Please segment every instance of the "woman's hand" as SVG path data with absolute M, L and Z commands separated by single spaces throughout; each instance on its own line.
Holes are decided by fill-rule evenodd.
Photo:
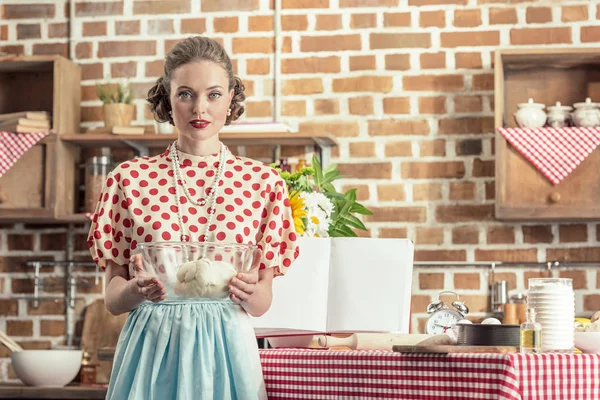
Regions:
M 165 299 L 166 292 L 162 283 L 155 277 L 150 276 L 145 273 L 142 262 L 142 254 L 137 254 L 130 257 L 129 270 L 130 279 L 128 286 L 133 294 L 147 300 L 157 303 Z
M 243 301 L 247 301 L 255 293 L 259 279 L 258 267 L 254 267 L 248 273 L 239 273 L 231 279 L 229 287 L 231 294 L 231 299 L 240 305 Z

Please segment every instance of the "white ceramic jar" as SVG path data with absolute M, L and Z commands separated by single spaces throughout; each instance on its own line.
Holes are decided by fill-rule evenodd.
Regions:
M 527 103 L 523 103 L 517 104 L 518 110 L 514 115 L 516 121 L 520 128 L 528 128 L 533 129 L 542 127 L 546 124 L 547 116 L 544 111 L 545 105 L 540 103 L 535 103 L 531 97 Z
M 590 98 L 586 98 L 586 102 L 576 103 L 574 105 L 575 110 L 572 114 L 572 118 L 575 125 L 579 127 L 595 127 L 600 125 L 600 113 L 599 104 L 592 102 Z
M 547 106 L 547 125 L 554 128 L 561 128 L 569 126 L 571 112 L 573 108 L 569 106 L 563 106 L 560 102 L 556 102 L 555 106 Z

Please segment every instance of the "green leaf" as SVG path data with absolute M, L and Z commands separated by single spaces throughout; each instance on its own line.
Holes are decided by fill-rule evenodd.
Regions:
M 357 189 L 349 189 L 344 195 L 344 197 L 353 203 L 355 203 L 356 199 L 356 193 Z
M 350 214 L 343 216 L 342 218 L 342 222 L 346 223 L 345 224 L 357 229 L 364 230 L 366 231 L 367 229 L 361 220 L 360 220 L 356 217 Z
M 341 226 L 336 226 L 330 234 L 331 236 L 338 237 L 357 237 L 357 234 L 348 227 L 344 225 L 339 225 Z
M 351 208 L 350 211 L 352 213 L 357 213 L 363 215 L 373 215 L 373 213 L 359 203 L 354 203 Z
M 321 166 L 317 157 L 313 155 L 312 162 L 312 166 L 314 169 L 314 174 L 313 178 L 316 186 L 320 188 L 323 181 L 323 172 Z

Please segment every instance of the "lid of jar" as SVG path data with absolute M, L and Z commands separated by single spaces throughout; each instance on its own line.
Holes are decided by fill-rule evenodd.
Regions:
M 517 107 L 520 108 L 539 108 L 541 109 L 545 108 L 545 105 L 541 103 L 535 103 L 533 99 L 531 98 L 529 98 L 527 103 L 521 103 L 517 104 Z
M 113 162 L 109 156 L 94 156 L 92 157 L 91 157 L 86 160 L 86 164 L 96 164 L 105 165 L 109 165 Z
M 561 105 L 561 103 L 560 102 L 556 102 L 554 106 L 548 106 L 547 109 L 549 111 L 571 111 L 572 109 L 572 107 L 571 106 L 567 106 Z
M 590 98 L 589 97 L 583 102 L 576 103 L 573 105 L 576 109 L 579 108 L 591 108 L 598 107 L 599 105 L 599 103 L 592 102 Z

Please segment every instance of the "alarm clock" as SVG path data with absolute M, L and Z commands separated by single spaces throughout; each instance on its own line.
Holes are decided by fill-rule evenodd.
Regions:
M 427 312 L 431 314 L 426 324 L 425 330 L 427 334 L 444 334 L 449 333 L 452 329 L 459 321 L 464 319 L 465 316 L 469 311 L 468 307 L 461 301 L 458 294 L 452 291 L 443 291 L 438 294 L 437 299 L 427 306 Z M 445 293 L 450 293 L 456 295 L 456 300 L 452 302 L 452 309 L 439 299 L 439 296 Z

